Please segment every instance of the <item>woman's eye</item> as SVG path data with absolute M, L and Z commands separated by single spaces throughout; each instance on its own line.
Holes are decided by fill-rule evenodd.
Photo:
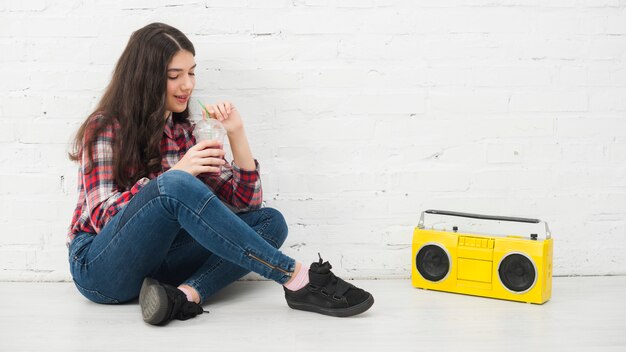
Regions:
M 178 76 L 172 77 L 168 76 L 168 79 L 173 79 L 171 80 L 176 79 L 178 78 Z
M 191 76 L 195 76 L 195 73 L 194 72 L 190 72 L 189 75 Z

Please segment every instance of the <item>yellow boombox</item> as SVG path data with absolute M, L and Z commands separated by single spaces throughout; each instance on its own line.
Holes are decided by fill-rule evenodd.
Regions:
M 499 236 L 459 233 L 457 225 L 453 227 L 452 231 L 429 229 L 424 228 L 424 212 L 422 212 L 418 225 L 414 231 L 412 246 L 412 285 L 419 288 L 539 304 L 542 304 L 550 299 L 552 286 L 552 263 L 553 241 L 546 222 L 545 226 L 546 234 L 544 239 L 540 239 L 535 233 L 528 237 L 516 236 Z M 486 220 L 509 221 L 528 223 L 541 223 L 539 219 L 494 216 L 435 210 L 426 210 L 427 214 L 462 217 Z

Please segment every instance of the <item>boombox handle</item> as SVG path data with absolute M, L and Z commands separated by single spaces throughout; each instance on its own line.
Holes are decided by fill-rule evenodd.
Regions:
M 422 211 L 418 225 L 418 228 L 423 229 L 424 227 L 424 213 L 437 215 L 441 215 L 462 217 L 478 219 L 485 220 L 508 221 L 514 222 L 533 223 L 537 224 L 543 221 L 538 219 L 526 218 L 512 217 L 498 216 L 475 214 L 458 212 L 438 210 L 431 210 Z M 551 233 L 548 227 L 548 223 L 544 221 L 546 233 L 546 239 L 551 238 Z

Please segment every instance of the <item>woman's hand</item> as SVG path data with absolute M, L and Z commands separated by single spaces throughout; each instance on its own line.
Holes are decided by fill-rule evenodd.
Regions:
M 183 157 L 170 170 L 181 170 L 189 173 L 194 176 L 204 173 L 208 173 L 219 174 L 221 171 L 221 166 L 225 164 L 223 147 L 219 141 L 213 140 L 205 140 L 199 142 L 188 150 Z
M 227 132 L 233 156 L 233 163 L 243 170 L 253 171 L 257 168 L 245 133 L 242 120 L 238 111 L 232 103 L 228 102 L 221 102 L 216 104 L 207 105 L 207 109 L 211 118 L 215 118 L 221 122 Z
M 240 132 L 243 128 L 243 122 L 239 113 L 236 107 L 230 102 L 226 101 L 227 102 L 219 102 L 216 104 L 212 104 L 206 105 L 210 118 L 214 118 L 221 122 L 228 134 Z

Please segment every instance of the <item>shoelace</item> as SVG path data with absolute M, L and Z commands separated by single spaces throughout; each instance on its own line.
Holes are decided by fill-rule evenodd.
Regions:
M 342 279 L 338 277 L 331 271 L 332 265 L 328 262 L 323 262 L 323 260 L 320 253 L 318 252 L 319 261 L 318 262 L 318 269 L 328 269 L 329 280 L 320 291 L 332 296 L 337 299 L 341 299 L 347 292 L 349 290 L 355 286 L 348 283 Z
M 319 269 L 327 269 L 330 273 L 330 269 L 332 269 L 332 265 L 328 262 L 323 262 L 323 260 L 320 253 L 318 251 L 319 262 L 318 260 L 318 265 L 317 267 L 319 272 Z

